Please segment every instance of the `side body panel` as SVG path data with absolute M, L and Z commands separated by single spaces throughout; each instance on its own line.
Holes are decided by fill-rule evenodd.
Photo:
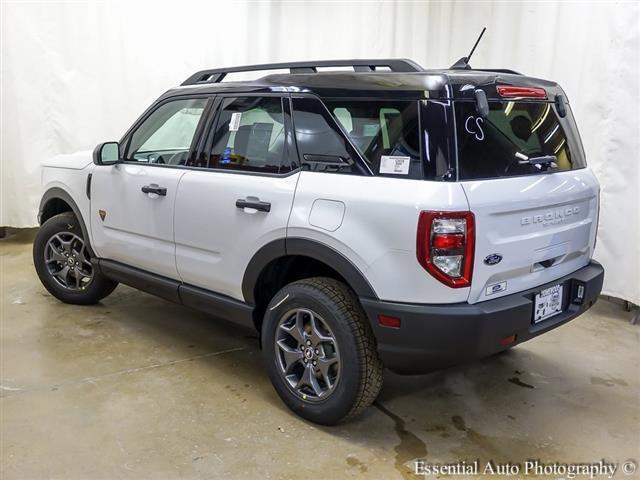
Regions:
M 243 300 L 242 282 L 246 269 L 254 254 L 262 247 L 272 241 L 285 238 L 287 225 L 299 173 L 286 176 L 264 176 L 249 174 L 238 174 L 216 171 L 188 171 L 181 180 L 175 208 L 175 234 L 177 267 L 181 277 L 185 283 Z M 269 213 L 247 208 L 238 208 L 235 201 L 252 197 L 271 204 Z
M 420 303 L 451 303 L 467 301 L 469 288 L 452 289 L 442 284 L 421 267 L 416 258 L 417 227 L 419 212 L 425 210 L 465 211 L 469 208 L 462 187 L 457 183 L 361 176 L 302 171 L 300 175 L 288 229 L 288 238 L 308 238 L 324 244 L 336 250 L 353 263 L 368 280 L 379 299 L 397 302 Z
M 130 164 L 125 163 L 112 166 L 99 166 L 94 169 L 92 179 L 91 212 L 92 246 L 99 257 L 112 260 L 153 273 L 175 279 L 179 278 L 175 262 L 174 226 L 173 215 L 178 183 L 187 170 L 176 168 L 166 168 L 142 164 Z M 142 192 L 142 187 L 154 184 L 166 188 L 166 196 Z

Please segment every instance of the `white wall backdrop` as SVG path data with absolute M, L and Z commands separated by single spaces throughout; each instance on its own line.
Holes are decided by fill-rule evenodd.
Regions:
M 567 2 L 511 3 L 503 1 L 449 2 L 334 2 L 322 1 L 268 2 L 223 2 L 45 1 L 1 1 L 1 184 L 0 225 L 24 227 L 35 225 L 39 194 L 39 164 L 43 159 L 56 154 L 92 148 L 97 142 L 119 138 L 136 117 L 159 95 L 201 68 L 291 60 L 368 57 L 409 57 L 426 67 L 446 67 L 467 53 L 483 25 L 489 28 L 471 63 L 475 66 L 503 67 L 559 81 L 566 90 L 582 134 L 588 161 L 602 183 L 602 206 L 596 258 L 606 266 L 605 292 L 640 304 L 640 181 L 639 156 L 640 120 L 639 40 L 640 8 L 637 2 Z

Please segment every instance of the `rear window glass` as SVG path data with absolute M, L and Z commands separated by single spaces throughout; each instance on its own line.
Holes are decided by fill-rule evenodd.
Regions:
M 478 116 L 474 102 L 457 102 L 455 107 L 457 131 L 458 163 L 459 179 L 493 178 L 534 174 L 546 171 L 549 167 L 548 163 L 532 164 L 537 159 L 549 161 L 551 156 L 555 165 L 550 167 L 555 171 L 565 171 L 584 167 L 584 159 L 575 134 L 575 127 L 570 115 L 562 119 L 558 116 L 552 103 L 507 101 L 509 102 L 489 102 L 490 110 L 488 117 L 484 118 Z
M 340 124 L 353 143 L 368 163 L 371 170 L 377 175 L 419 179 L 423 178 L 420 150 L 418 107 L 418 101 L 399 101 L 329 100 L 324 103 Z

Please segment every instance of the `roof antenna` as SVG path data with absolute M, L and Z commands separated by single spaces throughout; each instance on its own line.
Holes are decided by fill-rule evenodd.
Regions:
M 455 64 L 449 68 L 453 70 L 462 69 L 471 69 L 469 62 L 474 52 L 486 30 L 486 27 L 484 27 L 481 32 L 469 54 L 469 55 L 458 60 Z

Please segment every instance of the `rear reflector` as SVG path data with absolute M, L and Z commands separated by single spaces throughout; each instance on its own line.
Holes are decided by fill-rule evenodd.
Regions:
M 543 88 L 527 87 L 501 86 L 497 86 L 497 91 L 500 96 L 505 97 L 517 97 L 540 98 L 547 98 L 546 92 Z
M 517 336 L 515 335 L 510 335 L 512 336 L 504 337 L 505 338 L 501 339 L 500 344 L 503 346 L 507 346 L 515 342 Z
M 380 314 L 378 316 L 379 325 L 392 328 L 400 328 L 401 324 L 401 319 L 396 317 Z

